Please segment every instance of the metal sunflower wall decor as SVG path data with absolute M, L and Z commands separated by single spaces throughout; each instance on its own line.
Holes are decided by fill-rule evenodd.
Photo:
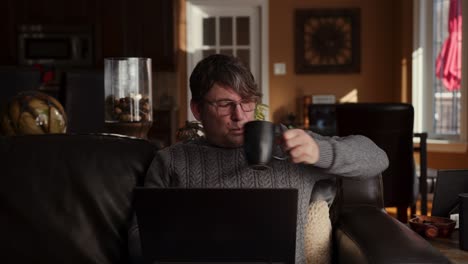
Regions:
M 356 73 L 360 71 L 360 9 L 356 8 L 347 8 L 345 9 L 297 9 L 295 13 L 295 73 Z

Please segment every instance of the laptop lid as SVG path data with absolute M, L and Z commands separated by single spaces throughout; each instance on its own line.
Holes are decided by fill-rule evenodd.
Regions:
M 468 193 L 468 170 L 459 169 L 461 170 L 438 170 L 437 175 L 433 200 L 432 211 L 431 213 L 433 216 L 450 217 L 450 214 L 456 214 L 459 210 L 458 206 L 459 202 L 458 198 L 458 194 L 463 193 Z
M 282 263 L 293 264 L 295 260 L 295 250 L 298 194 L 296 189 L 211 189 L 149 188 L 140 187 L 135 189 L 135 208 L 138 222 L 143 253 L 146 263 Z

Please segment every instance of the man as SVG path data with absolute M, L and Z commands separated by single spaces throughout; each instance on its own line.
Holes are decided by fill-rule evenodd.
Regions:
M 192 93 L 191 110 L 197 120 L 201 121 L 205 134 L 204 138 L 176 144 L 160 151 L 151 166 L 150 172 L 145 181 L 145 185 L 161 187 L 234 188 L 298 188 L 298 221 L 296 251 L 296 263 L 305 263 L 303 233 L 312 189 L 317 180 L 336 176 L 357 177 L 371 177 L 380 174 L 388 165 L 388 159 L 385 152 L 364 136 L 334 137 L 325 137 L 299 129 L 290 129 L 283 133 L 283 142 L 291 159 L 285 160 L 272 159 L 267 170 L 254 170 L 248 167 L 243 152 L 243 135 L 245 122 L 254 120 L 254 111 L 256 103 L 260 101 L 261 95 L 251 73 L 237 58 L 217 54 L 207 57 L 198 63 L 190 77 L 190 88 Z M 138 231 L 135 227 L 130 234 L 131 238 Z

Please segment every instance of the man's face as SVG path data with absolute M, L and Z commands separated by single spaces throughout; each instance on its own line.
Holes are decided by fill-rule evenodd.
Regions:
M 218 107 L 212 102 L 226 102 L 223 100 L 238 102 L 243 99 L 240 95 L 233 91 L 230 87 L 226 87 L 215 84 L 206 95 L 203 102 L 199 103 L 191 103 L 191 108 L 194 115 L 198 120 L 202 122 L 207 140 L 211 143 L 218 146 L 231 148 L 235 147 L 239 147 L 243 145 L 244 125 L 246 122 L 254 120 L 254 111 L 246 112 L 243 110 L 240 104 L 230 107 L 231 111 L 217 109 Z M 229 112 L 226 114 L 220 114 L 220 112 Z

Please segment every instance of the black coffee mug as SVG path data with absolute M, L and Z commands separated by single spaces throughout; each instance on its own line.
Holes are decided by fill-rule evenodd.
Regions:
M 260 169 L 260 170 L 269 168 L 267 164 L 269 163 L 272 157 L 281 160 L 287 159 L 287 156 L 283 152 L 280 146 L 279 138 L 286 128 L 285 126 L 272 123 L 267 121 L 256 120 L 248 122 L 244 126 L 244 150 L 247 162 L 249 166 L 255 169 Z M 279 155 L 278 152 L 282 152 Z

